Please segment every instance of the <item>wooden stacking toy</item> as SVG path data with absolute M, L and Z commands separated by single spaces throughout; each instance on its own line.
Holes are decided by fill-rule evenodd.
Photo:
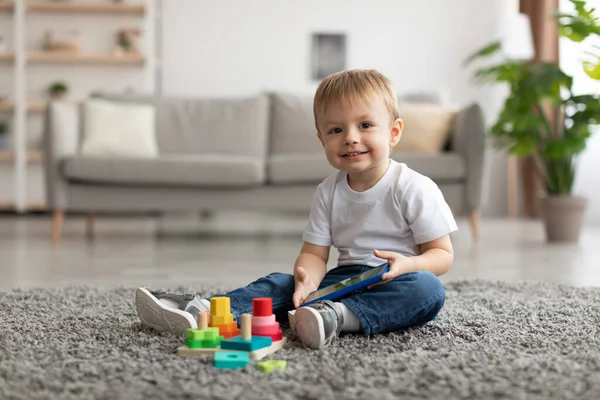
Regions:
M 273 341 L 277 341 L 283 339 L 283 333 L 272 311 L 272 298 L 255 298 L 253 301 L 252 330 L 252 335 L 257 336 L 270 337 Z
M 226 297 L 211 298 L 211 312 L 199 312 L 198 317 L 198 329 L 189 329 L 186 336 L 185 345 L 178 348 L 177 352 L 180 357 L 194 357 L 209 353 L 215 353 L 215 367 L 220 368 L 239 368 L 247 364 L 246 359 L 255 360 L 260 360 L 282 348 L 286 341 L 272 312 L 272 298 L 259 298 L 253 299 L 253 314 L 241 314 L 240 319 L 241 329 L 238 329 L 230 310 L 230 299 Z M 246 357 L 233 354 L 232 352 L 246 352 Z
M 233 315 L 230 311 L 230 301 L 229 297 L 214 297 L 210 299 L 210 322 L 208 326 L 218 328 L 219 334 L 225 338 L 230 338 L 234 336 L 240 335 L 240 330 L 234 320 Z

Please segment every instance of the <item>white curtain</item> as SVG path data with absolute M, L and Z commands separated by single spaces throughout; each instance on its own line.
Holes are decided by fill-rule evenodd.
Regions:
M 587 197 L 590 201 L 585 222 L 591 224 L 600 225 L 600 127 L 597 127 L 593 135 L 588 142 L 586 149 L 580 156 L 577 161 L 576 177 L 574 187 L 574 194 Z M 560 50 L 560 66 L 565 72 L 573 77 L 574 81 L 573 89 L 577 93 L 600 93 L 600 82 L 593 80 L 586 75 L 582 68 L 582 60 L 590 58 L 583 52 L 594 43 L 589 37 L 584 43 L 573 43 L 562 37 L 559 42 Z M 596 8 L 596 15 L 600 17 L 600 0 L 587 0 L 587 6 Z M 572 10 L 571 3 L 567 0 L 560 0 L 561 12 Z M 600 40 L 596 40 L 595 44 L 600 46 Z

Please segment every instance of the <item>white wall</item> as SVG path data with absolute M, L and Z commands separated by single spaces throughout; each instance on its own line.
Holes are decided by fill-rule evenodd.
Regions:
M 600 128 L 596 128 L 594 135 L 590 138 L 586 149 L 579 157 L 577 163 L 576 178 L 573 190 L 575 194 L 588 197 L 589 204 L 585 221 L 590 224 L 600 224 L 600 185 L 598 185 L 600 169 Z M 600 39 L 593 42 L 589 40 L 580 44 L 573 43 L 562 37 L 560 43 L 560 64 L 567 74 L 571 75 L 574 80 L 573 89 L 576 94 L 600 93 L 600 81 L 595 81 L 588 77 L 582 69 L 582 61 L 589 58 L 583 54 L 585 50 L 589 50 L 586 46 L 595 45 L 600 46 Z M 588 0 L 587 5 L 600 10 L 600 0 Z M 564 0 L 560 1 L 561 10 L 571 10 L 570 3 Z M 597 10 L 596 15 L 600 16 Z
M 310 41 L 312 32 L 337 32 L 347 34 L 347 68 L 375 68 L 388 75 L 394 82 L 398 93 L 417 91 L 442 91 L 450 102 L 462 104 L 478 100 L 490 118 L 500 107 L 499 89 L 474 87 L 469 81 L 471 70 L 462 69 L 461 63 L 472 51 L 493 39 L 505 14 L 516 9 L 516 0 L 421 0 L 327 0 L 282 1 L 278 0 L 233 0 L 218 3 L 208 0 L 163 0 L 163 63 L 162 88 L 165 95 L 204 96 L 242 96 L 268 90 L 288 91 L 309 94 L 313 94 L 318 83 L 310 79 Z M 493 153 L 489 173 L 493 184 L 488 184 L 486 197 L 489 201 L 485 209 L 485 215 L 506 215 L 504 155 Z

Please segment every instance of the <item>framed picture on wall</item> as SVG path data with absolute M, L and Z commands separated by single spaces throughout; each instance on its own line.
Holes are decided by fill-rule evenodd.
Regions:
M 312 41 L 311 74 L 312 80 L 321 80 L 331 74 L 345 69 L 346 63 L 346 36 L 343 34 L 329 33 L 314 33 L 312 36 Z

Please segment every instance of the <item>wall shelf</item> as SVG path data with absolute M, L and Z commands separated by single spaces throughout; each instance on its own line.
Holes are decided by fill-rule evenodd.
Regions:
M 48 210 L 47 206 L 41 203 L 35 202 L 31 202 L 33 203 L 27 203 L 25 207 L 26 211 L 38 211 L 43 212 Z M 8 202 L 0 202 L 0 211 L 8 211 L 12 212 L 16 210 L 16 207 L 14 203 Z
M 50 52 L 30 52 L 27 57 L 29 63 L 58 63 L 81 64 L 116 65 L 143 65 L 145 62 L 145 57 L 140 54 L 128 55 L 94 54 L 89 54 Z
M 9 62 L 14 60 L 14 54 L 12 53 L 0 53 L 0 62 Z
M 27 111 L 33 113 L 40 113 L 44 111 L 46 107 L 47 103 L 43 101 L 33 101 L 27 103 Z M 6 113 L 14 111 L 15 107 L 14 103 L 10 102 L 0 102 L 0 112 Z
M 83 14 L 113 14 L 136 15 L 143 15 L 145 11 L 145 8 L 143 4 L 114 4 L 108 3 L 104 4 L 100 3 L 66 2 L 62 3 L 48 2 L 38 2 L 30 2 L 27 7 L 28 12 L 49 13 L 60 13 Z
M 34 149 L 27 149 L 27 162 L 30 164 L 40 164 L 43 159 L 43 154 L 42 150 Z M 0 150 L 0 163 L 14 163 L 15 157 L 14 151 L 8 149 Z
M 1 2 L 0 0 L 0 12 L 11 12 L 14 10 L 14 6 L 13 2 Z

